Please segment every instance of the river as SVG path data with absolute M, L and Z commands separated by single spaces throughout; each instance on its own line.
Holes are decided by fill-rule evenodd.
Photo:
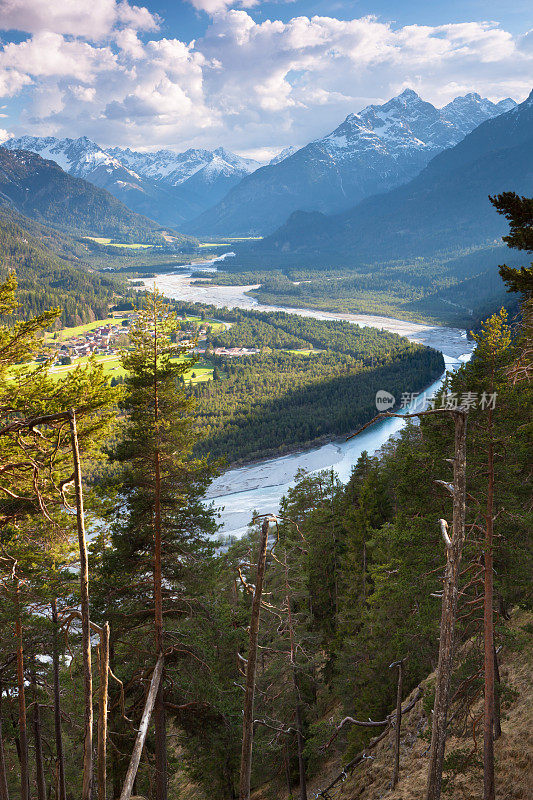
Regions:
M 342 482 L 348 481 L 352 467 L 365 449 L 371 454 L 379 450 L 390 437 L 398 434 L 405 423 L 402 419 L 395 418 L 381 421 L 352 440 L 334 442 L 302 452 L 267 460 L 227 471 L 213 482 L 207 497 L 220 509 L 221 534 L 239 536 L 245 532 L 254 511 L 261 513 L 276 513 L 281 498 L 294 483 L 296 473 L 301 469 L 311 472 L 333 467 Z M 191 285 L 191 273 L 181 271 L 175 275 L 167 273 L 146 281 L 147 288 L 154 285 L 169 298 L 209 304 L 219 307 L 280 311 L 321 319 L 345 320 L 356 324 L 384 329 L 405 336 L 409 339 L 435 348 L 443 353 L 447 369 L 455 369 L 470 358 L 473 350 L 473 343 L 467 339 L 466 332 L 459 329 L 426 325 L 372 315 L 338 313 L 263 305 L 245 294 L 254 286 L 223 286 Z M 444 375 L 426 389 L 427 396 L 433 394 L 442 384 Z M 196 270 L 203 268 L 214 270 L 215 260 L 190 266 Z

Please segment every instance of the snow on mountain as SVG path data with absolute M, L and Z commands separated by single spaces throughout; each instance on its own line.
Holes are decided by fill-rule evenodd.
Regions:
M 260 166 L 258 162 L 243 158 L 222 148 L 218 148 L 212 151 L 201 149 L 193 148 L 181 153 L 165 149 L 153 152 L 138 152 L 117 147 L 106 150 L 109 154 L 141 175 L 154 180 L 163 181 L 172 186 L 179 186 L 201 171 L 207 181 L 213 181 L 219 176 L 240 178 L 256 169 Z
M 455 145 L 482 122 L 514 107 L 511 99 L 496 104 L 473 93 L 457 98 L 441 110 L 422 100 L 413 89 L 408 89 L 382 105 L 369 105 L 358 113 L 352 113 L 332 132 L 285 156 L 276 158 L 267 166 L 244 178 L 218 205 L 202 214 L 187 227 L 189 231 L 202 234 L 267 234 L 281 224 L 296 210 L 336 213 L 354 205 L 370 195 L 386 191 L 408 181 L 418 174 L 435 155 Z
M 291 156 L 296 152 L 297 152 L 298 148 L 294 146 L 288 146 L 270 160 L 269 165 L 274 165 L 279 163 L 285 159 Z
M 459 132 L 463 134 L 462 138 L 472 131 L 477 126 L 488 119 L 494 117 L 511 109 L 518 105 L 510 98 L 503 100 L 496 104 L 476 93 L 470 93 L 466 95 L 458 97 L 442 108 L 441 112 L 446 119 L 450 121 Z
M 13 138 L 5 142 L 3 146 L 11 150 L 26 150 L 37 153 L 43 158 L 54 161 L 66 172 L 76 177 L 82 178 L 116 195 L 114 188 L 120 187 L 122 192 L 127 188 L 136 191 L 144 191 L 141 177 L 126 167 L 92 141 L 86 137 L 81 137 L 77 139 L 48 137 L 36 137 L 24 136 L 19 138 Z
M 8 140 L 3 146 L 11 150 L 29 150 L 55 162 L 71 175 L 87 180 L 100 188 L 104 188 L 135 211 L 151 216 L 163 225 L 180 226 L 184 220 L 192 218 L 220 200 L 240 179 L 257 168 L 260 163 L 239 156 L 222 148 L 211 151 L 202 149 L 190 149 L 183 153 L 166 150 L 142 153 L 119 147 L 103 148 L 86 137 L 75 139 L 65 138 L 25 136 Z
M 455 145 L 482 122 L 513 109 L 517 105 L 510 97 L 495 104 L 475 93 L 456 98 L 439 110 L 423 100 L 410 88 L 382 105 L 369 105 L 357 114 L 351 114 L 331 133 L 301 148 L 287 147 L 264 168 L 254 160 L 241 157 L 221 147 L 214 150 L 191 148 L 181 153 L 166 149 L 150 152 L 141 152 L 119 147 L 103 148 L 87 138 L 23 137 L 7 141 L 4 146 L 10 149 L 28 149 L 56 162 L 66 171 L 110 192 L 133 210 L 156 219 L 160 224 L 181 227 L 185 224 L 192 232 L 221 234 L 266 233 L 283 223 L 294 210 L 313 210 L 334 213 L 352 206 L 369 195 L 388 190 L 409 180 L 419 173 L 436 154 Z

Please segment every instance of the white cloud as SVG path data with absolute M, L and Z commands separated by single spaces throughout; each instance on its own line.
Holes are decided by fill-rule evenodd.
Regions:
M 40 0 L 33 0 L 35 33 L 24 42 L 7 44 L 0 54 L 0 89 L 9 97 L 24 89 L 29 102 L 17 133 L 52 133 L 75 136 L 86 134 L 103 144 L 120 143 L 143 147 L 225 146 L 240 151 L 273 152 L 290 143 L 299 145 L 334 128 L 347 114 L 371 102 L 382 102 L 409 85 L 437 105 L 443 105 L 459 93 L 475 90 L 496 100 L 510 95 L 520 99 L 529 94 L 533 62 L 531 34 L 516 38 L 494 23 L 465 23 L 434 26 L 409 25 L 398 29 L 373 17 L 345 20 L 320 16 L 256 22 L 244 9 L 230 9 L 226 0 L 194 0 L 193 5 L 213 15 L 204 37 L 190 44 L 173 38 L 148 38 L 142 32 L 156 23 L 146 9 L 110 0 L 95 0 L 96 5 L 108 10 L 105 22 L 89 36 L 89 21 L 82 25 L 83 37 L 69 36 L 69 14 L 60 15 L 60 4 L 54 0 L 57 28 L 52 31 L 39 29 Z M 22 0 L 10 0 L 11 18 L 22 5 Z
M 216 15 L 221 13 L 236 5 L 245 8 L 251 8 L 259 4 L 260 0 L 189 0 L 193 7 L 210 15 Z
M 132 6 L 127 2 L 117 2 L 115 0 L 57 0 L 0 0 L 0 12 L 3 30 L 11 29 L 31 33 L 50 31 L 93 39 L 98 39 L 109 34 L 115 26 L 122 24 L 141 30 L 154 30 L 157 26 L 157 18 L 144 7 Z

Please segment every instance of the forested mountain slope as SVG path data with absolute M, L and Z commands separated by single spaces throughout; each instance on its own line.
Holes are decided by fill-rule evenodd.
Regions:
M 435 157 L 419 175 L 407 184 L 387 193 L 370 198 L 344 214 L 328 217 L 318 214 L 295 213 L 282 228 L 255 246 L 257 253 L 277 253 L 282 257 L 298 258 L 305 254 L 308 260 L 344 264 L 432 255 L 445 250 L 459 250 L 491 244 L 504 232 L 505 224 L 487 202 L 487 195 L 509 190 L 528 196 L 533 190 L 533 92 L 526 101 L 507 113 L 483 123 L 458 144 Z
M 157 223 L 132 211 L 109 193 L 80 178 L 76 178 L 63 171 L 55 162 L 44 159 L 30 151 L 13 151 L 0 147 L 0 201 L 11 206 L 19 212 L 36 220 L 79 235 L 106 236 L 116 238 L 121 241 L 163 242 Z
M 113 300 L 131 292 L 118 280 L 90 270 L 70 251 L 69 241 L 62 238 L 58 233 L 22 216 L 6 205 L 0 208 L 0 277 L 3 281 L 10 272 L 16 273 L 19 287 L 20 314 L 25 318 L 53 307 L 61 308 L 61 321 L 63 325 L 74 325 L 105 317 Z

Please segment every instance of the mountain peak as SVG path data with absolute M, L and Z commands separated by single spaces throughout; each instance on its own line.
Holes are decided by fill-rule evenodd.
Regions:
M 393 99 L 403 99 L 408 101 L 413 100 L 419 100 L 421 99 L 417 92 L 410 88 L 406 88 L 406 89 Z

